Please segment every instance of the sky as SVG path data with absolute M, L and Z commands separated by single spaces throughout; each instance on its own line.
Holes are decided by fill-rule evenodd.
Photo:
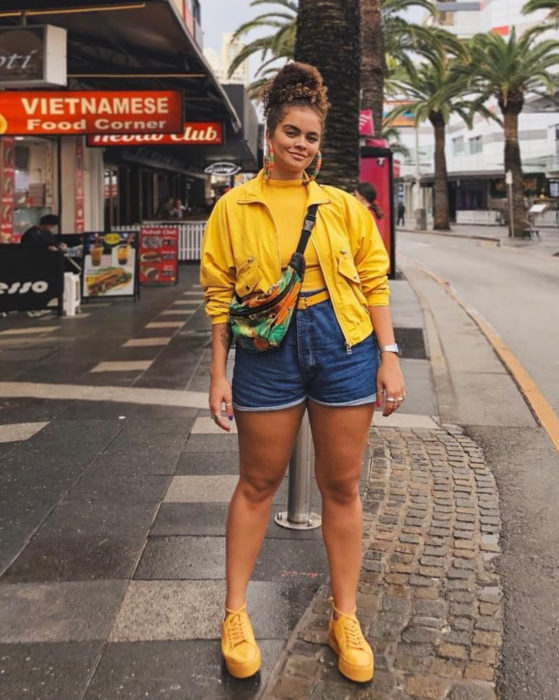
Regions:
M 273 3 L 251 7 L 250 0 L 201 0 L 201 24 L 203 32 L 203 48 L 214 48 L 220 56 L 222 33 L 233 32 L 243 23 L 261 14 L 277 9 L 281 11 L 281 6 L 275 6 Z M 252 57 L 249 66 L 251 77 L 258 66 L 258 57 Z M 253 31 L 243 37 L 244 42 L 251 41 L 259 35 Z

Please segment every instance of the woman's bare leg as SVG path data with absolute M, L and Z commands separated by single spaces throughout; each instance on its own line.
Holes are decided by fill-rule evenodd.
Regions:
M 283 478 L 294 444 L 305 406 L 301 404 L 292 408 L 270 412 L 250 412 L 236 411 L 235 416 L 239 433 L 240 477 L 229 507 L 226 531 L 226 573 L 227 585 L 226 608 L 236 610 L 243 606 L 249 579 L 264 538 L 273 497 Z
M 309 401 L 308 406 L 315 450 L 315 468 L 317 483 L 322 496 L 322 520 L 323 536 L 328 555 L 334 604 L 337 609 L 345 613 L 352 613 L 356 605 L 356 595 L 361 565 L 362 513 L 359 491 L 359 481 L 363 455 L 374 410 L 374 404 L 346 407 L 328 407 Z

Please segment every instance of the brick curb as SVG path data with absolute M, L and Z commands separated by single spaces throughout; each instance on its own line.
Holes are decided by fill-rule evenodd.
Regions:
M 335 656 L 326 645 L 329 609 L 326 586 L 321 587 L 294 632 L 261 698 L 272 700 L 283 698 L 311 699 L 372 698 L 376 700 L 419 698 L 462 700 L 488 700 L 496 698 L 495 683 L 502 637 L 502 587 L 495 567 L 499 553 L 500 515 L 496 485 L 480 448 L 455 425 L 446 425 L 437 430 L 371 429 L 372 461 L 364 502 L 365 524 L 364 551 L 357 610 L 364 630 L 375 651 L 376 669 L 373 683 L 362 686 L 347 681 L 337 672 Z

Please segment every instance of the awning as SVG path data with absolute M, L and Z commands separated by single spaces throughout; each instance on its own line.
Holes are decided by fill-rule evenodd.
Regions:
M 185 118 L 189 121 L 224 120 L 235 133 L 241 129 L 241 121 L 226 93 L 215 77 L 194 36 L 201 30 L 194 24 L 194 35 L 190 33 L 178 9 L 182 2 L 176 4 L 171 0 L 33 0 L 3 0 L 0 4 L 0 24 L 20 24 L 21 11 L 28 11 L 27 24 L 51 24 L 66 28 L 68 32 L 68 63 L 69 89 L 182 89 L 185 96 Z

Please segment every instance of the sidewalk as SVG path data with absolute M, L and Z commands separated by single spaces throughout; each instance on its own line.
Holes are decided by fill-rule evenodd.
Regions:
M 495 244 L 523 250 L 531 253 L 547 255 L 554 255 L 559 254 L 559 228 L 534 226 L 539 230 L 539 237 L 531 238 L 514 239 L 509 236 L 508 227 L 473 224 L 452 224 L 450 231 L 433 231 L 431 220 L 427 230 L 417 230 L 410 219 L 406 226 L 398 227 L 397 232 L 415 233 L 448 236 L 460 238 L 470 238 L 489 241 Z
M 364 468 L 362 485 L 366 524 L 358 611 L 375 649 L 377 669 L 373 683 L 362 687 L 344 680 L 336 671 L 334 655 L 324 644 L 327 625 L 327 565 L 320 531 L 294 532 L 271 524 L 249 588 L 248 602 L 264 659 L 261 674 L 243 683 L 230 678 L 222 665 L 218 643 L 223 596 L 224 518 L 237 470 L 235 436 L 218 433 L 205 410 L 210 336 L 194 265 L 182 268 L 180 287 L 145 290 L 138 304 L 122 301 L 89 303 L 80 317 L 46 320 L 15 316 L 0 320 L 0 479 L 0 675 L 4 697 L 45 699 L 145 697 L 195 698 L 454 698 L 492 698 L 502 630 L 500 581 L 494 569 L 500 522 L 495 484 L 478 446 L 455 425 L 439 425 L 433 376 L 425 345 L 424 316 L 407 280 L 393 281 L 393 310 L 407 386 L 406 412 L 389 419 L 376 418 L 371 430 L 372 462 Z M 286 509 L 287 483 L 276 495 L 273 512 Z M 315 488 L 313 510 L 321 509 Z

